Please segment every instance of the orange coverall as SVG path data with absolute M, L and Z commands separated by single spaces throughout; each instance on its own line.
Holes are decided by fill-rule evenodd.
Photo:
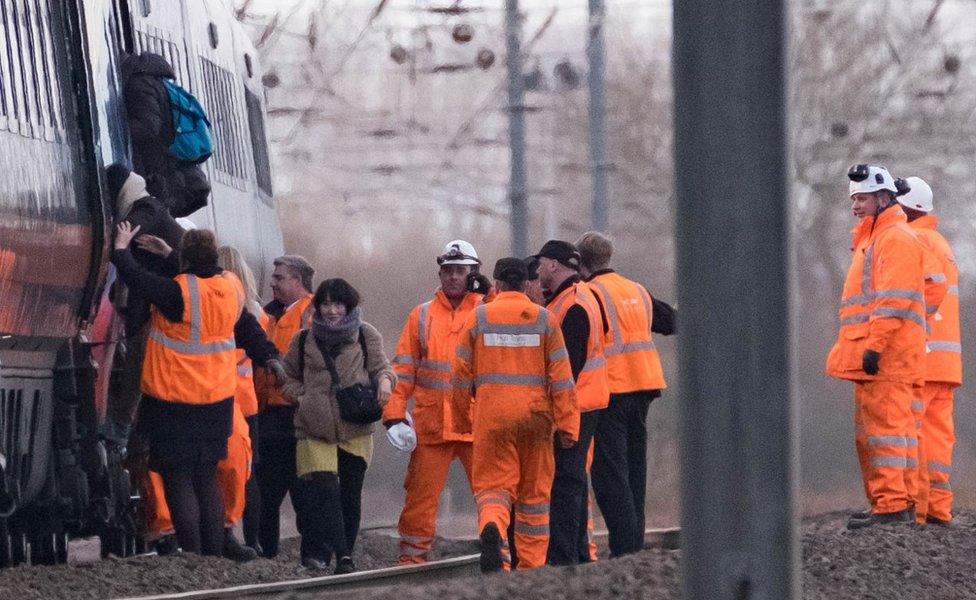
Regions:
M 962 365 L 958 285 L 958 271 L 952 251 L 947 241 L 937 230 L 938 218 L 934 215 L 925 215 L 909 223 L 925 245 L 937 259 L 948 289 L 942 304 L 927 306 L 929 333 L 926 346 L 926 382 L 920 398 L 912 404 L 921 421 L 919 440 L 919 489 L 916 509 L 918 522 L 924 523 L 927 515 L 945 521 L 951 520 L 953 495 L 950 484 L 953 445 L 955 441 L 953 415 L 953 392 L 962 382 Z
M 925 277 L 928 253 L 907 223 L 906 215 L 899 205 L 884 209 L 878 217 L 865 217 L 853 231 L 853 255 L 842 293 L 839 335 L 827 358 L 827 373 L 834 377 L 853 381 L 855 385 L 855 440 L 866 494 L 874 513 L 890 513 L 905 510 L 915 504 L 917 493 L 917 435 L 911 406 L 916 390 L 925 383 L 925 305 L 940 303 L 947 287 L 935 280 L 926 285 Z M 879 372 L 870 376 L 862 369 L 862 355 L 867 348 L 880 353 Z
M 520 570 L 540 567 L 545 563 L 548 544 L 549 502 L 554 471 L 553 431 L 564 432 L 575 441 L 579 432 L 579 413 L 570 365 L 559 325 L 551 313 L 533 303 L 521 292 L 502 292 L 489 304 L 479 306 L 468 318 L 460 334 L 454 362 L 452 408 L 455 431 L 473 432 L 472 482 L 479 511 L 479 532 L 489 523 L 495 523 L 502 537 L 504 570 L 510 569 L 507 534 L 511 510 L 514 503 L 515 520 L 514 529 Z
M 435 536 L 438 501 L 448 475 L 450 464 L 457 457 L 471 481 L 471 435 L 453 432 L 450 401 L 451 365 L 460 331 L 467 318 L 482 299 L 483 295 L 468 293 L 455 309 L 443 292 L 439 290 L 432 300 L 417 306 L 410 313 L 400 336 L 393 367 L 397 377 L 397 384 L 384 410 L 383 421 L 405 420 L 409 398 L 414 398 L 413 418 L 418 444 L 411 454 L 404 483 L 406 497 L 399 521 L 399 564 L 425 563 Z

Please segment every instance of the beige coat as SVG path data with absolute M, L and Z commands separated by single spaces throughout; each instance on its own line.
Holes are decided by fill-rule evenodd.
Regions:
M 372 433 L 373 424 L 353 424 L 341 419 L 337 401 L 332 389 L 332 379 L 322 354 L 310 331 L 304 347 L 305 359 L 304 373 L 299 373 L 299 335 L 295 335 L 283 362 L 288 379 L 282 387 L 282 392 L 288 397 L 294 398 L 299 402 L 294 421 L 297 438 L 301 439 L 310 437 L 329 443 L 338 443 Z M 369 364 L 363 369 L 363 355 L 357 336 L 352 337 L 342 348 L 335 360 L 336 368 L 340 380 L 339 387 L 344 389 L 357 383 L 378 385 L 382 378 L 388 378 L 393 386 L 396 379 L 385 353 L 381 334 L 371 325 L 364 322 L 362 326 Z

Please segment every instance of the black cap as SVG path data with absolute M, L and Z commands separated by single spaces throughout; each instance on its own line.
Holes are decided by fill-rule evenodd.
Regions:
M 557 240 L 549 240 L 544 245 L 540 251 L 533 257 L 538 258 L 548 258 L 553 259 L 568 267 L 578 271 L 580 269 L 581 255 L 574 245 L 568 242 Z
M 527 272 L 527 281 L 537 280 L 539 276 L 538 271 L 539 262 L 537 257 L 533 256 L 529 256 L 523 260 L 525 264 Z
M 110 201 L 114 203 L 118 200 L 118 196 L 127 179 L 131 173 L 131 169 L 120 163 L 115 163 L 106 167 L 106 175 L 107 185 Z
M 518 284 L 526 281 L 528 275 L 526 266 L 522 259 L 515 257 L 507 257 L 498 260 L 495 265 L 493 275 L 496 280 L 503 281 L 510 284 Z

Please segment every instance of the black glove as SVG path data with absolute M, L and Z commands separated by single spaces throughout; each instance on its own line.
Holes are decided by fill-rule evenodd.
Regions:
M 879 370 L 880 353 L 872 350 L 865 350 L 862 357 L 862 370 L 869 375 L 876 375 Z
M 487 294 L 491 286 L 490 280 L 485 276 L 478 272 L 473 272 L 468 275 L 466 281 L 466 289 L 470 292 L 481 294 Z

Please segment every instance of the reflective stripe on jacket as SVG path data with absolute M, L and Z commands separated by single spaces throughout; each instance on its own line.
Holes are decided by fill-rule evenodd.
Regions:
M 533 414 L 545 414 L 552 419 L 555 430 L 566 432 L 577 440 L 579 431 L 579 413 L 571 370 L 561 331 L 555 318 L 549 311 L 533 303 L 521 292 L 501 292 L 492 302 L 479 306 L 467 319 L 458 339 L 452 379 L 452 407 L 455 431 L 475 431 L 512 430 L 531 420 Z
M 203 278 L 190 274 L 181 274 L 175 278 L 182 291 L 185 311 L 180 322 L 169 321 L 153 306 L 141 382 L 141 392 L 163 401 L 191 404 L 211 404 L 232 397 L 236 387 L 234 327 L 243 309 L 243 299 L 239 293 L 232 274 L 226 272 L 218 276 Z
M 599 274 L 588 282 L 589 287 L 599 299 L 607 318 L 609 329 L 605 337 L 604 351 L 606 358 L 610 392 L 616 394 L 647 390 L 665 390 L 666 385 L 660 360 L 652 335 L 653 307 L 651 297 L 644 287 L 614 272 Z
M 446 441 L 472 441 L 470 433 L 462 434 L 454 431 L 450 405 L 451 387 L 451 367 L 461 328 L 484 296 L 468 292 L 456 309 L 440 289 L 433 299 L 414 308 L 409 315 L 401 333 L 392 366 L 397 376 L 397 384 L 384 410 L 383 421 L 405 419 L 408 399 L 414 398 L 413 420 L 419 443 L 438 443 Z
M 840 326 L 838 337 L 827 359 L 827 374 L 838 378 L 852 380 L 869 380 L 873 379 L 922 384 L 925 376 L 925 307 L 926 287 L 925 278 L 926 252 L 915 234 L 907 224 L 907 218 L 899 205 L 886 208 L 878 217 L 865 217 L 854 230 L 852 261 L 846 277 L 839 310 Z M 867 348 L 881 353 L 878 375 L 870 376 L 862 370 L 862 356 Z M 934 286 L 945 286 L 935 281 Z
M 236 361 L 237 382 L 235 394 L 235 403 L 240 409 L 244 417 L 251 417 L 259 411 L 254 379 L 254 372 L 252 360 L 248 358 L 244 349 L 236 349 Z M 270 318 L 262 309 L 258 317 L 258 321 L 263 330 L 267 331 Z
M 578 405 L 581 412 L 587 412 L 604 408 L 609 404 L 610 389 L 604 353 L 603 326 L 599 305 L 593 293 L 586 282 L 577 282 L 564 290 L 546 306 L 560 324 L 572 306 L 579 305 L 585 310 L 589 323 L 589 338 L 587 342 L 587 350 L 586 361 L 575 383 L 575 387 Z
M 927 305 L 927 321 L 930 329 L 927 341 L 926 370 L 926 381 L 949 383 L 957 386 L 962 384 L 962 355 L 961 351 L 959 283 L 958 269 L 949 243 L 937 230 L 938 218 L 934 215 L 927 215 L 914 220 L 909 223 L 920 239 L 935 256 L 945 277 L 947 288 L 944 299 L 937 306 Z
M 270 317 L 267 323 L 266 330 L 267 336 L 278 349 L 282 356 L 286 354 L 294 337 L 301 329 L 310 327 L 312 314 L 311 303 L 313 294 L 309 294 L 290 306 L 279 318 Z M 272 378 L 261 368 L 255 382 L 255 386 L 262 404 L 280 406 L 288 406 L 294 404 L 291 400 L 287 399 L 275 386 Z

